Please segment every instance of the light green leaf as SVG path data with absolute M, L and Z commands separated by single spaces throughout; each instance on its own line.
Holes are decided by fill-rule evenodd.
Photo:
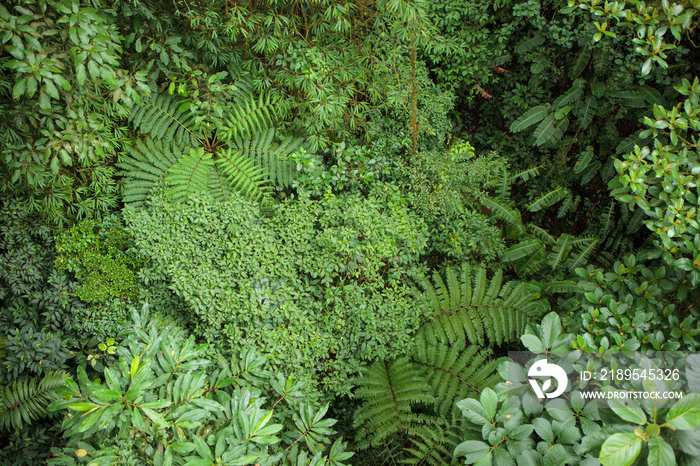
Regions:
M 666 417 L 666 423 L 671 427 L 675 429 L 686 430 L 691 430 L 700 427 L 700 394 L 696 393 L 691 393 L 683 396 L 669 411 Z
M 649 455 L 648 453 L 647 464 L 649 466 L 672 466 L 676 465 L 675 455 L 672 447 L 660 437 L 653 437 L 648 440 Z
M 609 437 L 602 446 L 599 459 L 600 463 L 604 466 L 628 466 L 632 464 L 640 453 L 642 445 L 642 439 L 633 433 L 618 433 Z

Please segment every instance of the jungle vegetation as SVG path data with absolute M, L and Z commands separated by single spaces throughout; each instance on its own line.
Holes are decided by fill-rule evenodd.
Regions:
M 0 460 L 7 465 L 449 465 L 700 465 L 700 329 L 700 145 L 700 2 L 696 0 L 244 0 L 11 0 L 0 3 Z M 524 369 L 507 358 L 509 351 L 532 352 L 530 363 L 559 351 L 591 355 L 600 369 L 609 354 L 624 354 L 626 366 L 647 370 L 673 367 L 683 371 L 680 379 L 656 381 L 655 389 L 682 390 L 683 399 L 610 403 L 605 410 L 575 393 L 539 401 L 528 386 Z M 571 360 L 571 381 L 585 367 Z M 649 388 L 629 379 L 620 389 Z M 688 356 L 648 358 L 648 353 Z

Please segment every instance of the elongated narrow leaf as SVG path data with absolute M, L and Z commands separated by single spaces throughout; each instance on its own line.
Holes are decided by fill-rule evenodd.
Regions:
M 579 120 L 579 124 L 582 129 L 587 129 L 591 123 L 596 112 L 598 105 L 598 99 L 590 94 L 581 104 L 578 112 Z
M 568 126 L 569 122 L 568 117 L 561 120 L 556 120 L 554 115 L 550 115 L 540 123 L 533 134 L 534 144 L 538 146 L 541 146 L 547 143 L 553 143 L 561 139 Z
M 612 95 L 613 98 L 621 100 L 621 101 L 625 106 L 633 108 L 644 108 L 648 105 L 645 100 L 643 95 L 637 91 L 622 91 Z
M 545 118 L 549 111 L 548 107 L 544 105 L 540 105 L 533 108 L 529 110 L 518 118 L 518 119 L 510 125 L 510 130 L 514 132 L 518 132 L 523 130 L 539 122 Z
M 532 203 L 526 208 L 531 212 L 536 212 L 553 205 L 560 201 L 569 194 L 569 190 L 560 186 L 553 190 L 543 194 Z
M 579 173 L 585 169 L 588 166 L 594 155 L 594 151 L 592 146 L 587 146 L 586 151 L 582 152 L 577 162 L 574 167 L 574 172 Z
M 516 53 L 522 53 L 543 44 L 545 41 L 545 37 L 542 35 L 536 35 L 520 43 L 516 48 Z
M 588 46 L 584 46 L 576 54 L 569 70 L 569 77 L 573 79 L 578 78 L 585 68 L 589 62 L 591 58 L 591 51 Z
M 542 247 L 542 242 L 537 239 L 530 239 L 516 244 L 507 249 L 501 257 L 501 261 L 510 262 L 517 260 L 530 254 Z

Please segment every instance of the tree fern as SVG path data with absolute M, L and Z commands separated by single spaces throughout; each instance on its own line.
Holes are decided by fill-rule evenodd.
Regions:
M 461 437 L 461 433 L 453 422 L 445 426 L 441 424 L 434 424 L 431 429 L 422 429 L 416 433 L 414 437 L 410 439 L 412 445 L 405 450 L 411 457 L 399 461 L 403 464 L 416 465 L 443 466 L 447 464 L 459 464 L 458 460 L 453 457 L 452 453 L 459 442 L 458 441 Z
M 271 113 L 273 112 L 275 105 L 269 97 L 260 96 L 258 99 L 252 97 L 239 103 L 239 104 L 233 107 L 225 118 L 225 123 L 223 130 L 225 138 L 234 141 L 240 140 L 242 138 L 250 138 L 255 134 L 263 131 L 268 128 L 272 121 Z
M 422 331 L 416 338 L 416 348 L 411 357 L 411 361 L 422 370 L 422 375 L 430 386 L 435 397 L 435 412 L 440 416 L 449 416 L 454 408 L 455 402 L 466 397 L 475 396 L 485 387 L 495 384 L 498 380 L 496 373 L 497 365 L 495 361 L 491 359 L 492 354 L 490 349 L 480 347 L 476 345 L 465 346 L 463 340 L 452 345 L 443 344 L 436 338 L 436 332 Z
M 235 190 L 239 191 L 248 197 L 254 200 L 259 200 L 267 196 L 270 190 L 266 183 L 266 172 L 261 166 L 255 165 L 252 159 L 243 154 L 228 149 L 220 153 L 216 163 L 217 169 L 225 179 L 227 184 Z
M 48 372 L 40 381 L 38 377 L 23 381 L 15 381 L 11 386 L 7 385 L 0 390 L 0 427 L 7 430 L 20 428 L 25 424 L 29 424 L 45 415 L 47 406 L 58 397 L 52 390 L 56 387 L 64 385 L 64 372 Z
M 459 281 L 455 279 L 457 272 L 450 267 L 446 271 L 448 286 L 439 274 L 435 274 L 433 278 L 434 284 L 425 278 L 418 283 L 424 291 L 419 295 L 425 305 L 434 315 L 430 325 L 425 327 L 425 332 L 434 332 L 436 338 L 446 344 L 454 344 L 463 340 L 479 345 L 500 344 L 518 336 L 524 331 L 526 324 L 546 311 L 548 307 L 545 301 L 533 299 L 532 291 L 525 283 L 502 282 L 502 271 L 498 270 L 490 281 L 486 277 L 486 270 L 479 266 L 473 276 L 469 263 L 463 263 Z
M 364 376 L 358 380 L 359 387 L 355 394 L 365 402 L 355 412 L 354 426 L 357 430 L 357 449 L 364 449 L 378 446 L 396 434 L 403 438 L 414 434 L 430 419 L 426 416 L 414 413 L 411 406 L 421 403 L 431 403 L 433 399 L 428 390 L 428 386 L 421 376 L 419 369 L 405 358 L 399 358 L 392 362 L 379 361 L 364 370 Z
M 150 136 L 153 140 L 175 141 L 176 143 L 192 147 L 196 145 L 200 137 L 194 130 L 196 119 L 194 113 L 190 111 L 190 103 L 176 96 L 154 93 L 151 99 L 143 102 L 134 109 L 129 119 L 133 126 L 144 134 Z
M 257 134 L 253 137 L 232 145 L 233 149 L 240 152 L 253 159 L 257 165 L 265 167 L 269 176 L 270 180 L 276 182 L 285 187 L 290 186 L 297 173 L 295 164 L 284 158 L 299 149 L 303 140 L 299 138 L 287 138 L 279 144 L 274 144 L 275 131 L 272 128 Z
M 127 157 L 117 164 L 125 178 L 123 196 L 126 204 L 136 208 L 142 207 L 143 203 L 153 188 L 165 180 L 168 170 L 177 162 L 178 158 L 184 151 L 183 147 L 162 141 L 156 141 L 150 138 L 142 140 L 137 140 L 134 147 L 129 148 Z
M 189 155 L 184 155 L 179 158 L 177 163 L 171 167 L 165 181 L 168 186 L 166 193 L 169 196 L 176 202 L 180 202 L 186 199 L 190 194 L 206 192 L 209 190 L 210 174 L 213 164 L 211 153 L 207 153 L 201 148 L 195 151 L 191 149 Z

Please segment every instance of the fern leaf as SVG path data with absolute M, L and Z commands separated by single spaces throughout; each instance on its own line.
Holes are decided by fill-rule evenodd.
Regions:
M 151 99 L 147 100 L 136 106 L 129 119 L 133 126 L 144 134 L 149 135 L 152 139 L 169 141 L 174 140 L 179 144 L 191 147 L 197 144 L 199 137 L 194 131 L 195 123 L 195 115 L 190 111 L 189 103 L 177 97 L 166 94 L 153 94 Z
M 207 153 L 201 148 L 197 150 L 190 150 L 189 155 L 183 155 L 176 164 L 171 167 L 165 181 L 168 186 L 166 193 L 169 196 L 176 202 L 181 202 L 187 199 L 190 194 L 208 192 L 211 169 L 213 165 L 211 153 Z
M 363 376 L 357 380 L 358 388 L 355 394 L 365 402 L 356 410 L 353 424 L 357 431 L 357 449 L 364 449 L 381 444 L 393 435 L 405 436 L 414 430 L 414 425 L 420 422 L 420 417 L 412 412 L 411 406 L 418 403 L 433 403 L 433 398 L 428 392 L 428 386 L 422 379 L 418 369 L 405 358 L 400 358 L 390 363 L 379 361 L 363 371 Z
M 231 141 L 235 142 L 242 138 L 250 138 L 254 134 L 262 132 L 267 129 L 272 120 L 271 115 L 274 105 L 270 98 L 261 95 L 257 100 L 252 97 L 231 110 L 230 114 L 225 117 L 226 126 L 223 132 L 224 137 Z
M 527 208 L 530 212 L 536 212 L 553 205 L 565 198 L 569 194 L 569 190 L 560 186 L 553 190 L 543 194 L 529 205 Z
M 125 177 L 123 190 L 124 202 L 131 207 L 140 208 L 154 187 L 158 186 L 164 181 L 168 171 L 177 161 L 179 155 L 183 153 L 182 147 L 161 141 L 155 141 L 149 137 L 144 140 L 137 140 L 135 146 L 128 149 L 128 155 L 116 166 L 122 170 L 121 174 Z
M 288 160 L 284 158 L 299 149 L 303 141 L 301 138 L 288 138 L 277 145 L 273 144 L 275 132 L 272 128 L 268 130 L 258 133 L 253 137 L 232 146 L 234 150 L 245 154 L 259 165 L 265 168 L 271 180 L 285 187 L 290 186 L 297 174 L 296 165 Z
M 255 165 L 252 159 L 243 154 L 236 152 L 234 153 L 229 149 L 219 153 L 216 162 L 217 168 L 225 178 L 227 183 L 235 190 L 240 192 L 245 196 L 256 202 L 268 196 L 269 188 L 266 183 L 266 174 L 263 168 Z
M 58 398 L 52 389 L 64 385 L 65 374 L 61 372 L 48 372 L 40 381 L 38 377 L 23 381 L 16 381 L 11 385 L 0 388 L 0 428 L 8 430 L 22 428 L 25 424 L 29 424 L 47 414 L 46 408 L 50 403 Z

